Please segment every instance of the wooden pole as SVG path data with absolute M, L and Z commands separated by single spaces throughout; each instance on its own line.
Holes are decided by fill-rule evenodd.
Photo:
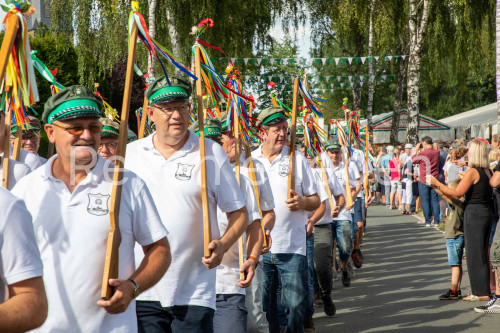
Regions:
M 108 235 L 107 246 L 103 278 L 101 292 L 101 298 L 108 299 L 112 296 L 112 288 L 109 284 L 109 279 L 118 278 L 119 258 L 119 246 L 121 242 L 121 235 L 119 227 L 119 215 L 121 199 L 123 172 L 123 162 L 125 155 L 127 140 L 128 124 L 133 75 L 136 51 L 137 29 L 135 21 L 132 26 L 131 35 L 129 44 L 126 77 L 123 99 L 121 116 L 119 137 L 116 156 L 121 157 L 116 159 L 113 180 L 110 210 L 110 231 Z
M 50 142 L 49 142 L 48 146 L 47 159 L 51 158 L 53 156 L 54 152 L 54 143 Z M 54 85 L 51 85 L 51 95 L 53 96 L 57 93 L 56 89 Z
M 20 155 L 21 146 L 22 132 L 22 125 L 20 124 L 19 123 L 16 127 L 16 131 L 14 145 L 12 156 L 12 159 L 16 161 L 19 161 Z
M 5 34 L 0 51 L 0 78 L 3 80 L 5 76 L 6 68 L 19 28 L 19 17 L 16 15 L 10 15 L 8 20 Z M 3 187 L 8 188 L 9 176 L 10 139 L 11 119 L 11 113 L 10 109 L 6 104 L 5 117 L 4 149 L 3 164 L 3 176 L 2 183 Z
M 330 208 L 331 209 L 333 209 L 334 206 L 333 199 L 326 171 L 324 167 L 322 159 L 320 154 L 320 156 L 318 156 L 319 164 L 321 170 L 323 181 L 328 197 Z M 329 213 L 330 212 L 326 212 L 325 214 Z
M 145 137 L 145 129 L 148 116 L 147 115 L 147 111 L 149 103 L 149 102 L 145 95 L 143 105 L 141 118 L 139 131 L 138 135 L 138 139 L 141 139 Z
M 234 123 L 233 130 L 235 142 L 235 173 L 238 184 L 241 188 L 240 160 L 241 151 L 239 135 L 239 118 L 238 113 L 235 107 L 233 109 L 233 117 Z M 244 253 L 243 238 L 242 234 L 238 239 L 238 244 L 239 260 L 240 268 L 244 262 Z M 240 271 L 240 280 L 243 281 L 245 280 L 245 273 Z
M 211 241 L 211 225 L 208 201 L 207 175 L 206 172 L 205 149 L 204 130 L 204 114 L 202 90 L 200 59 L 200 50 L 198 46 L 195 50 L 195 72 L 198 79 L 196 82 L 198 111 L 199 135 L 200 157 L 201 185 L 201 189 L 203 213 L 204 248 L 204 255 L 207 259 L 211 255 L 211 251 L 208 247 Z
M 289 164 L 288 180 L 287 193 L 287 197 L 289 200 L 292 196 L 290 190 L 295 190 L 294 167 L 295 146 L 296 138 L 296 127 L 297 109 L 298 87 L 298 83 L 299 79 L 297 76 L 294 81 L 293 103 L 292 110 L 292 117 L 290 130 L 291 132 L 290 146 Z

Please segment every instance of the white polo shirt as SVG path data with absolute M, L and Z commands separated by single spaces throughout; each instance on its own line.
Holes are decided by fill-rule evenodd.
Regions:
M 346 197 L 346 178 L 344 164 L 343 162 L 340 162 L 338 166 L 334 168 L 334 172 L 341 187 L 344 197 Z M 349 179 L 348 181 L 351 188 L 356 188 L 356 179 L 359 179 L 359 173 L 356 168 L 351 161 L 348 167 Z M 351 221 L 352 219 L 351 213 L 352 209 L 350 210 L 343 208 L 337 217 L 333 218 L 333 220 L 347 220 Z M 335 198 L 333 199 L 336 205 Z
M 317 221 L 315 225 L 329 224 L 333 219 L 331 216 L 331 208 L 329 203 L 328 196 L 324 183 L 322 172 L 320 167 L 318 166 L 313 169 L 316 176 L 318 183 L 320 197 L 321 201 L 326 200 L 326 209 L 325 213 L 321 219 Z M 327 176 L 328 181 L 328 185 L 333 196 L 343 194 L 342 188 L 333 170 L 334 169 L 325 169 Z M 321 196 L 321 192 L 323 192 L 325 196 L 325 200 Z M 335 198 L 333 197 L 333 201 L 335 202 Z
M 100 294 L 110 223 L 109 209 L 114 165 L 99 156 L 95 166 L 71 193 L 63 182 L 52 175 L 52 164 L 58 155 L 54 155 L 47 163 L 19 181 L 11 192 L 24 200 L 28 209 L 34 218 L 33 223 L 35 233 L 44 266 L 44 280 L 49 306 L 48 318 L 42 326 L 34 331 L 41 332 L 137 332 L 137 323 L 134 299 L 125 312 L 120 314 L 109 314 L 96 303 L 100 298 Z M 124 175 L 125 181 L 122 188 L 119 224 L 122 238 L 119 250 L 119 278 L 126 280 L 135 271 L 134 246 L 136 242 L 144 246 L 149 245 L 165 237 L 167 232 L 162 224 L 149 192 L 144 182 L 132 172 L 126 171 Z M 109 163 L 109 168 L 105 168 L 105 163 Z
M 30 168 L 32 172 L 43 164 L 40 159 L 39 156 L 29 152 L 23 149 L 20 149 L 19 162 L 26 164 Z M 11 158 L 13 151 L 14 147 L 12 145 L 11 148 Z
M 268 174 L 271 187 L 275 201 L 275 212 L 276 218 L 275 225 L 271 233 L 273 241 L 271 249 L 271 253 L 293 253 L 306 256 L 306 230 L 304 225 L 307 220 L 308 212 L 304 210 L 291 212 L 286 206 L 289 163 L 289 149 L 286 145 L 272 163 L 262 154 L 262 146 L 261 146 L 253 152 L 252 156 L 263 164 Z M 317 188 L 313 173 L 308 161 L 299 151 L 295 151 L 295 158 L 294 172 L 295 178 L 295 190 L 299 196 L 310 196 L 317 193 Z
M 216 294 L 246 294 L 245 289 L 238 287 L 238 281 L 240 276 L 239 265 L 239 253 L 238 242 L 235 242 L 229 250 L 224 255 L 221 265 L 218 266 L 216 272 Z M 251 183 L 244 172 L 243 173 L 240 168 L 240 186 L 241 192 L 245 200 L 249 216 L 248 225 L 261 218 Z M 227 215 L 218 208 L 217 211 L 217 215 L 218 223 L 221 234 L 225 232 L 228 224 Z M 246 246 L 246 233 L 242 234 L 243 240 L 244 258 L 247 259 Z
M 203 220 L 202 209 L 199 137 L 189 130 L 189 138 L 182 148 L 167 160 L 156 150 L 152 141 L 155 134 L 128 144 L 125 163 L 125 167 L 137 173 L 147 184 L 163 223 L 169 231 L 169 240 L 172 257 L 171 265 L 164 276 L 153 288 L 139 295 L 138 300 L 151 301 L 160 301 L 163 307 L 170 307 L 176 305 L 192 305 L 208 307 L 215 309 L 216 297 L 215 289 L 216 279 L 216 269 L 208 269 L 202 264 L 203 252 Z M 213 141 L 205 139 L 207 181 L 212 239 L 221 238 L 217 221 L 217 205 L 224 212 L 232 212 L 242 208 L 245 204 L 227 156 L 221 146 Z M 141 249 L 136 249 L 136 259 L 143 256 Z
M 366 161 L 364 152 L 361 150 L 356 148 L 352 148 L 354 152 L 353 153 L 351 157 L 350 161 L 355 163 L 358 171 L 358 173 L 364 173 L 365 171 Z M 364 185 L 363 187 L 359 193 L 358 192 L 357 198 L 363 198 L 364 196 Z M 371 163 L 368 163 L 368 172 L 372 172 L 375 170 L 374 169 Z M 364 179 L 361 180 L 364 182 Z
M 275 209 L 275 204 L 274 199 L 268 176 L 263 164 L 259 160 L 252 158 L 257 185 L 259 193 L 259 203 L 261 211 L 269 211 Z M 243 155 L 241 155 L 241 162 L 240 171 L 243 175 L 243 172 L 249 179 L 248 167 L 249 161 L 245 159 Z
M 9 174 L 8 189 L 11 190 L 20 179 L 25 176 L 31 172 L 31 170 L 26 164 L 10 159 L 9 160 Z M 0 169 L 3 168 L 3 154 L 4 153 L 0 154 Z M 3 182 L 3 177 L 2 179 Z M 3 176 L 3 172 L 2 175 Z
M 42 276 L 43 267 L 33 230 L 32 218 L 23 201 L 17 198 L 4 188 L 0 187 L 0 303 L 5 302 L 5 294 L 6 286 L 36 277 Z

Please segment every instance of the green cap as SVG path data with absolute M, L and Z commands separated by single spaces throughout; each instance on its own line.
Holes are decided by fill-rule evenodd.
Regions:
M 119 136 L 119 124 L 116 122 L 108 118 L 100 118 L 100 122 L 103 127 L 102 128 L 100 135 L 102 137 L 114 137 L 118 138 Z
M 227 114 L 223 114 L 219 119 L 222 127 L 221 131 L 223 132 L 221 133 L 225 133 L 229 132 L 229 125 L 227 123 Z
M 325 150 L 336 152 L 340 152 L 341 150 L 341 146 L 337 140 L 335 139 L 329 139 L 325 147 Z
M 63 120 L 81 117 L 85 117 L 89 116 L 98 117 L 102 115 L 103 106 L 102 99 L 86 87 L 78 85 L 74 85 L 60 91 L 49 98 L 45 104 L 42 120 L 49 125 L 56 120 Z
M 29 122 L 24 125 L 22 129 L 22 134 L 26 134 L 29 132 L 33 132 L 37 133 L 40 132 L 41 128 L 41 124 L 40 120 L 33 116 L 29 116 Z M 12 126 L 11 131 L 11 135 L 15 135 L 17 130 L 17 126 Z
M 304 129 L 303 125 L 299 124 L 297 124 L 296 129 L 296 135 L 304 136 Z
M 128 133 L 127 137 L 127 141 L 130 142 L 136 141 L 138 138 L 138 136 L 131 130 L 129 126 L 127 126 L 128 130 L 127 133 Z
M 174 75 L 169 76 L 170 84 L 168 82 L 166 77 L 162 76 L 158 78 L 150 84 L 146 90 L 145 95 L 149 101 L 149 105 L 157 104 L 176 101 L 183 101 L 188 100 L 191 93 L 191 86 L 188 80 L 184 78 Z
M 220 138 L 221 136 L 221 132 L 222 126 L 220 120 L 215 118 L 208 118 L 204 120 L 204 134 L 206 138 Z M 196 134 L 199 134 L 198 122 L 197 121 L 190 126 L 190 130 L 193 127 Z M 193 126 L 196 124 L 196 127 Z
M 190 130 L 196 133 L 197 134 L 198 132 L 199 124 L 197 120 L 196 120 L 187 128 Z
M 259 122 L 258 126 L 267 125 L 271 125 L 282 122 L 287 120 L 284 110 L 282 107 L 272 107 L 264 109 L 261 113 L 260 112 L 257 118 Z

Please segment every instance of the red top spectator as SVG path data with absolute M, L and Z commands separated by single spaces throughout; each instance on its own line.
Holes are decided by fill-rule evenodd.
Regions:
M 393 154 L 392 158 L 389 162 L 390 174 L 391 181 L 399 181 L 400 179 L 400 174 L 399 155 L 399 148 L 395 148 Z
M 417 144 L 417 149 L 416 153 L 412 158 L 412 164 L 419 164 L 419 170 L 420 175 L 419 177 L 419 181 L 426 185 L 426 175 L 430 174 L 436 178 L 440 177 L 439 176 L 439 151 L 434 149 L 433 148 L 433 143 L 432 138 L 426 136 L 418 146 Z

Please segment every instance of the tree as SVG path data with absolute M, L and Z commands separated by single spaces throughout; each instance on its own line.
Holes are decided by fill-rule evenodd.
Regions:
M 498 111 L 499 123 L 500 125 L 500 0 L 496 0 L 496 13 L 495 17 L 496 39 L 496 99 L 498 106 Z
M 373 133 L 372 117 L 373 115 L 373 106 L 374 90 L 373 88 L 374 84 L 374 80 L 373 76 L 374 73 L 373 62 L 368 62 L 368 74 L 369 78 L 368 87 L 368 95 L 367 112 L 367 116 L 368 132 Z M 373 16 L 375 9 L 375 0 L 371 0 L 370 13 L 369 26 L 368 49 L 368 57 L 373 57 L 373 49 L 374 29 Z
M 153 39 L 157 38 L 156 37 L 156 18 L 155 11 L 156 13 L 157 0 L 148 0 L 148 4 L 149 6 L 148 10 L 149 16 L 148 21 L 149 25 L 148 25 L 150 37 Z M 154 67 L 155 61 L 154 57 L 150 57 L 149 59 L 148 57 L 148 76 L 150 79 L 154 78 Z
M 422 52 L 425 40 L 425 36 L 427 31 L 429 12 L 432 0 L 423 0 L 419 2 L 418 0 L 409 0 L 409 35 L 410 33 L 408 72 L 407 76 L 408 114 L 407 137 L 405 141 L 414 144 L 418 143 L 419 107 L 419 89 L 421 65 Z

